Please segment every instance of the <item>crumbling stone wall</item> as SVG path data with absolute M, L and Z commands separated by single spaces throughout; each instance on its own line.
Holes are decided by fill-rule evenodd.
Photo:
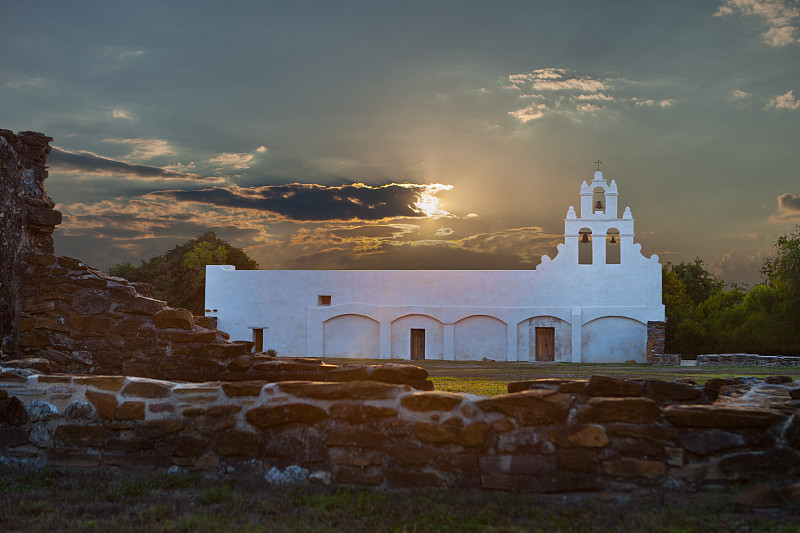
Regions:
M 283 382 L 183 383 L 111 376 L 26 375 L 23 371 L 0 369 L 0 463 L 39 466 L 144 469 L 174 468 L 222 473 L 240 468 L 265 474 L 292 466 L 302 468 L 315 479 L 379 487 L 467 487 L 548 492 L 598 490 L 629 490 L 637 486 L 687 491 L 716 488 L 763 478 L 775 485 L 797 483 L 800 472 L 800 383 L 785 377 L 716 379 L 701 387 L 687 381 L 627 380 L 596 376 L 587 381 L 540 380 L 511 385 L 521 391 L 493 397 L 437 392 L 416 392 L 408 386 L 373 382 Z
M 49 142 L 53 139 L 37 132 L 22 132 L 17 135 L 8 130 L 0 129 L 0 229 L 0 335 L 2 352 L 15 354 L 17 350 L 17 337 L 22 283 L 21 270 L 29 253 L 53 253 L 53 230 L 48 230 L 61 222 L 61 213 L 53 209 L 54 203 L 46 194 L 43 183 L 47 176 L 46 157 L 50 151 Z
M 662 321 L 648 321 L 647 328 L 646 362 L 650 364 L 665 365 L 681 365 L 681 356 L 678 354 L 665 354 L 665 347 L 666 322 Z
M 713 354 L 697 355 L 697 366 L 715 366 L 724 365 L 747 366 L 800 366 L 800 357 L 786 356 L 767 356 L 752 354 L 737 353 L 735 354 Z

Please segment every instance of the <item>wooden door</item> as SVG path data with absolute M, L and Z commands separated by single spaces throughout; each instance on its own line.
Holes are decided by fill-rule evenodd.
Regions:
M 411 329 L 410 350 L 411 360 L 425 360 L 425 329 Z
M 535 361 L 554 361 L 555 349 L 555 327 L 535 327 Z

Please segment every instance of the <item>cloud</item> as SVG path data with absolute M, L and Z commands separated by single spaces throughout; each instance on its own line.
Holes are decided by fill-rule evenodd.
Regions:
M 778 214 L 774 215 L 769 218 L 770 222 L 775 222 L 779 223 L 788 222 L 800 222 L 800 196 L 794 195 L 789 193 L 785 193 L 777 196 L 778 206 Z
M 573 97 L 573 99 L 581 101 L 613 101 L 614 98 L 603 93 L 598 93 L 594 94 L 581 94 Z
M 503 88 L 516 92 L 518 103 L 535 99 L 534 103 L 528 103 L 510 111 L 510 115 L 525 123 L 537 120 L 551 113 L 567 117 L 577 122 L 587 115 L 591 116 L 603 111 L 611 111 L 625 108 L 652 107 L 666 108 L 671 106 L 675 100 L 637 97 L 620 97 L 611 93 L 619 91 L 624 94 L 633 90 L 641 91 L 646 85 L 622 78 L 601 78 L 575 72 L 571 69 L 550 67 L 522 73 L 512 74 L 507 77 L 507 83 Z
M 741 100 L 749 98 L 751 96 L 750 93 L 741 90 L 735 89 L 732 94 L 732 98 L 737 100 Z
M 205 177 L 195 174 L 180 172 L 159 167 L 134 164 L 102 157 L 96 154 L 86 151 L 69 151 L 54 146 L 48 158 L 49 166 L 53 169 L 61 172 L 91 174 L 112 175 L 123 175 L 130 178 L 149 179 L 158 178 L 169 179 L 201 180 L 206 181 L 219 182 L 221 178 L 211 177 Z
M 253 154 L 243 153 L 223 153 L 218 156 L 209 160 L 209 161 L 217 164 L 221 167 L 229 167 L 233 169 L 248 169 L 252 160 L 253 160 L 254 156 Z
M 734 248 L 723 254 L 719 262 L 710 264 L 710 269 L 712 273 L 720 277 L 728 283 L 743 283 L 749 286 L 755 285 L 761 280 L 759 272 L 765 261 L 769 256 L 771 252 L 771 248 Z
M 303 221 L 357 220 L 374 221 L 392 218 L 405 217 L 419 218 L 429 216 L 420 206 L 420 202 L 428 202 L 430 197 L 450 187 L 437 184 L 423 185 L 402 183 L 379 186 L 370 186 L 358 183 L 350 185 L 334 186 L 295 183 L 293 184 L 245 188 L 236 186 L 221 187 L 198 190 L 175 190 L 154 192 L 147 196 L 169 199 L 175 201 L 270 212 L 290 220 Z
M 133 120 L 134 117 L 131 114 L 124 110 L 120 109 L 113 109 L 112 112 L 112 116 L 114 119 L 118 119 Z
M 521 109 L 510 111 L 509 114 L 517 118 L 524 123 L 541 118 L 549 108 L 546 104 L 539 104 L 533 103 Z
M 670 107 L 674 100 L 661 100 L 659 101 L 651 99 L 640 99 L 635 97 L 631 99 L 635 104 L 636 107 L 650 107 L 657 106 L 663 108 Z
M 759 18 L 768 27 L 761 35 L 762 41 L 773 47 L 782 47 L 800 41 L 797 37 L 800 20 L 800 11 L 791 0 L 724 0 L 714 16 L 723 17 L 734 14 Z
M 508 77 L 508 87 L 522 91 L 532 91 L 536 92 L 547 91 L 567 91 L 576 90 L 594 93 L 608 88 L 607 82 L 584 75 L 580 76 L 567 69 L 559 68 L 544 68 L 525 73 L 513 74 Z
M 800 100 L 796 100 L 793 95 L 793 90 L 789 90 L 788 92 L 782 95 L 779 95 L 770 100 L 765 107 L 766 110 L 771 108 L 778 109 L 797 110 L 800 106 Z
M 120 139 L 104 139 L 104 142 L 118 144 L 130 147 L 131 151 L 124 159 L 138 161 L 154 159 L 155 158 L 175 154 L 174 150 L 166 140 L 158 139 L 124 138 Z
M 12 77 L 12 78 L 2 84 L 2 87 L 13 89 L 31 89 L 43 85 L 44 81 L 42 77 L 34 77 L 18 73 L 13 74 L 3 73 L 5 78 Z
M 442 227 L 444 228 L 440 228 L 435 232 L 434 236 L 448 236 L 453 234 L 454 232 L 451 228 L 447 227 Z
M 260 146 L 256 149 L 256 152 L 260 153 L 264 153 L 268 151 L 268 150 L 264 145 Z

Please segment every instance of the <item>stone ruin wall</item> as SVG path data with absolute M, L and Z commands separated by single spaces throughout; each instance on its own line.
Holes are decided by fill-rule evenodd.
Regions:
M 440 392 L 418 392 L 405 385 L 370 382 L 246 382 L 179 383 L 139 378 L 107 376 L 36 375 L 24 370 L 0 369 L 0 465 L 198 471 L 213 475 L 262 475 L 293 470 L 294 478 L 388 488 L 455 487 L 548 492 L 653 489 L 684 491 L 718 489 L 763 479 L 781 490 L 794 490 L 800 478 L 800 384 L 787 377 L 712 379 L 705 386 L 655 380 L 626 380 L 596 376 L 587 381 L 541 380 L 509 384 L 513 393 L 492 397 Z
M 53 233 L 63 217 L 45 191 L 44 182 L 48 175 L 46 161 L 52 139 L 40 133 L 0 130 L 0 263 L 0 331 L 2 338 L 1 364 L 11 367 L 31 368 L 44 373 L 122 375 L 178 380 L 203 381 L 211 379 L 280 381 L 301 379 L 325 381 L 375 380 L 407 384 L 419 389 L 433 389 L 424 369 L 400 369 L 393 365 L 352 365 L 338 367 L 310 359 L 278 359 L 251 353 L 253 342 L 231 342 L 227 334 L 217 330 L 211 318 L 193 316 L 189 310 L 170 308 L 166 302 L 150 297 L 151 286 L 108 275 L 73 258 L 55 256 Z

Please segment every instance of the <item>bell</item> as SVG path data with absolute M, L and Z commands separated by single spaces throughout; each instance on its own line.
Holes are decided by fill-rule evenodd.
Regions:
M 589 238 L 587 233 L 583 233 L 583 234 L 582 238 L 580 242 L 583 243 L 590 243 Z
M 612 235 L 612 237 L 610 243 L 613 244 L 617 244 L 617 239 L 616 241 L 615 235 Z
M 597 210 L 603 210 L 604 208 L 602 201 L 598 200 L 594 205 L 594 209 Z

